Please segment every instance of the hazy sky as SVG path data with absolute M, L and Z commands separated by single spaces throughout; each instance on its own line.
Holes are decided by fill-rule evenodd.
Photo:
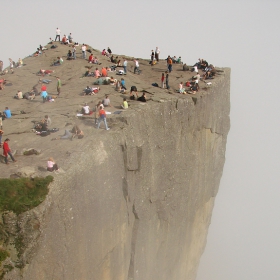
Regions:
M 280 280 L 279 262 L 280 256 L 280 192 L 279 167 L 280 119 L 279 106 L 280 94 L 278 82 L 280 59 L 279 52 L 280 1 L 265 0 L 191 1 L 184 0 L 140 1 L 126 0 L 104 1 L 67 1 L 1 0 L 1 36 L 0 59 L 4 61 L 4 66 L 8 66 L 8 57 L 16 61 L 35 51 L 39 44 L 47 44 L 49 36 L 54 38 L 56 26 L 60 28 L 62 33 L 68 35 L 71 31 L 75 41 L 87 43 L 100 50 L 110 46 L 114 53 L 149 58 L 150 50 L 158 46 L 161 51 L 161 58 L 170 55 L 182 56 L 182 60 L 188 64 L 193 64 L 200 58 L 204 58 L 214 65 L 231 67 L 231 127 L 227 146 L 226 163 L 219 193 L 217 197 L 209 233 L 207 246 L 201 261 L 197 280 Z

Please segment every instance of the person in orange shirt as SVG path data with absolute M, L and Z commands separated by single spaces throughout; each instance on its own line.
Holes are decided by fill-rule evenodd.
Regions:
M 103 67 L 101 71 L 102 77 L 107 77 L 107 71 L 105 67 Z

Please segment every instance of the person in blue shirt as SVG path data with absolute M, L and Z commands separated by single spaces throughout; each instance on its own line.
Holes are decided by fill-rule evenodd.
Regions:
M 125 81 L 122 77 L 121 80 L 121 89 L 122 89 L 126 90 L 125 83 Z
M 11 118 L 12 114 L 11 115 L 11 110 L 7 107 L 5 107 L 5 109 L 3 113 L 4 113 L 5 118 Z

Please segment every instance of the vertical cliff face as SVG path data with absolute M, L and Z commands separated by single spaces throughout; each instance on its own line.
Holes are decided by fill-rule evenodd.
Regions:
M 52 185 L 49 197 L 40 207 L 44 220 L 39 244 L 33 250 L 32 256 L 22 271 L 22 279 L 34 280 L 41 279 L 90 279 L 97 280 L 118 279 L 151 280 L 156 279 L 167 280 L 195 279 L 198 262 L 204 248 L 215 197 L 217 193 L 225 159 L 226 141 L 229 128 L 229 113 L 230 69 L 224 69 L 224 76 L 214 81 L 216 83 L 202 94 L 194 97 L 172 97 L 168 100 L 161 100 L 140 105 L 124 117 L 118 119 L 118 130 L 108 133 L 104 132 L 87 142 L 83 148 L 79 148 L 70 160 L 72 165 L 65 175 L 58 177 Z

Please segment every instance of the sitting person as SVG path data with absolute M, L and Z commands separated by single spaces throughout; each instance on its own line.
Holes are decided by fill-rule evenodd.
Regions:
M 127 98 L 123 98 L 123 104 L 120 106 L 124 109 L 128 109 L 128 103 L 126 99 Z
M 86 102 L 82 109 L 82 113 L 85 115 L 89 115 L 90 113 L 90 108 Z
M 88 86 L 87 86 L 85 90 L 84 88 L 84 96 L 87 95 L 92 95 L 92 88 Z
M 110 85 L 115 85 L 117 81 L 116 78 L 115 80 L 113 76 L 111 76 L 109 81 L 110 83 Z
M 3 90 L 5 88 L 6 80 L 4 79 L 0 79 L 0 90 Z
M 179 93 L 182 94 L 186 94 L 185 88 L 183 88 L 183 83 L 182 81 L 179 85 Z
M 197 90 L 198 92 L 199 87 L 197 83 L 195 83 L 195 84 L 191 86 L 189 93 L 194 94 L 196 94 Z
M 58 66 L 62 65 L 63 61 L 63 59 L 61 57 L 57 57 L 57 61 L 54 62 L 53 66 Z
M 137 98 L 138 96 L 138 94 L 136 86 L 131 86 L 130 95 L 131 97 L 132 95 L 132 91 L 134 93 L 135 91 Z
M 204 75 L 204 80 L 211 78 L 212 78 L 216 75 L 216 71 L 215 67 L 211 64 L 209 67 L 205 68 L 206 73 Z
M 141 102 L 146 102 L 146 95 L 144 91 L 142 95 L 143 96 L 138 97 L 137 100 Z
M 108 56 L 108 55 L 105 49 L 103 49 L 102 54 L 104 56 Z
M 103 103 L 104 107 L 111 107 L 109 96 L 110 95 L 105 95 L 105 99 L 102 100 L 102 105 Z
M 68 41 L 66 35 L 64 35 L 62 39 L 61 43 L 67 45 L 68 43 Z
M 60 170 L 59 169 L 57 165 L 52 157 L 50 157 L 47 162 L 47 170 L 51 172 L 56 171 Z
M 121 91 L 122 89 L 124 93 L 126 90 L 127 90 L 125 85 L 125 81 L 122 77 L 121 80 Z
M 2 117 L 3 119 L 8 118 L 7 119 L 12 117 L 12 115 L 11 110 L 7 107 L 5 107 L 5 111 L 4 109 L 3 114 L 4 118 Z
M 100 70 L 99 72 L 98 68 L 96 68 L 95 73 L 95 77 L 98 78 L 102 75 L 100 75 Z
M 94 57 L 93 60 L 92 64 L 93 63 L 94 64 L 98 64 L 99 63 L 97 57 Z
M 88 61 L 88 63 L 93 63 L 93 58 L 94 60 L 93 54 L 90 54 Z
M 18 91 L 14 97 L 16 99 L 23 99 L 23 93 L 20 91 Z
M 20 57 L 17 64 L 17 68 L 24 66 L 23 65 L 23 61 Z
M 67 54 L 67 60 L 72 60 L 73 59 L 71 50 L 69 50 Z
M 107 77 L 107 71 L 105 67 L 103 67 L 101 71 L 102 78 L 103 77 Z

